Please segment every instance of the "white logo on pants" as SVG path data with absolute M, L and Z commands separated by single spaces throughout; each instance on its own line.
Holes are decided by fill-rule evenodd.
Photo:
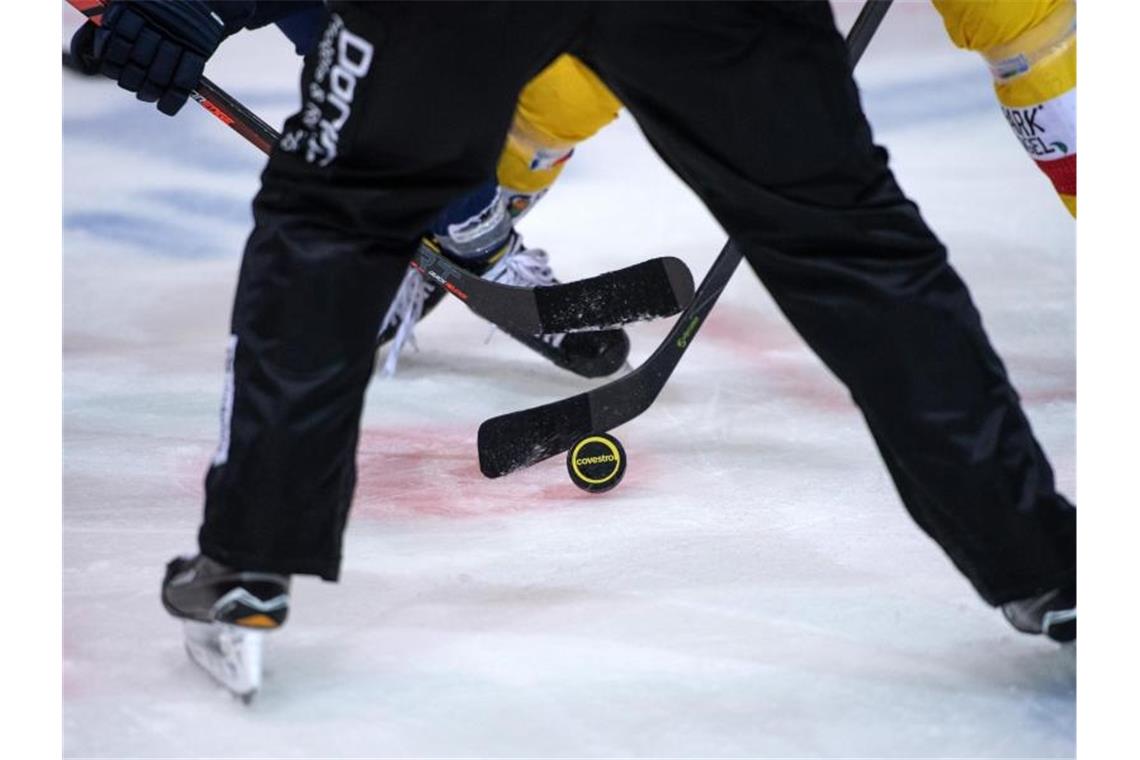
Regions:
M 375 49 L 370 42 L 348 30 L 339 14 L 332 14 L 318 49 L 319 60 L 309 87 L 308 98 L 302 119 L 310 131 L 306 145 L 306 160 L 322 167 L 330 165 L 337 157 L 341 131 L 351 115 L 357 84 L 369 72 Z

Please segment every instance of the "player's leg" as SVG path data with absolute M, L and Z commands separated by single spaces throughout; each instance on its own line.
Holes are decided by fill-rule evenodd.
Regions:
M 285 124 L 282 140 L 270 160 L 253 207 L 256 225 L 246 247 L 235 301 L 222 440 L 207 479 L 205 518 L 200 534 L 201 552 L 226 565 L 268 572 L 314 574 L 334 580 L 339 570 L 341 538 L 355 482 L 355 451 L 364 391 L 370 375 L 378 327 L 422 233 L 447 201 L 472 189 L 493 172 L 521 86 L 555 55 L 562 17 L 577 10 L 567 5 L 541 9 L 509 4 L 453 5 L 445 15 L 429 4 L 332 3 L 329 24 L 306 63 L 302 82 L 303 108 Z M 500 40 L 514 36 L 522 42 L 504 51 Z M 449 50 L 448 55 L 424 55 L 433 48 Z
M 588 139 L 617 118 L 622 104 L 589 67 L 571 55 L 563 55 L 554 61 L 527 85 L 522 92 L 497 172 L 507 208 L 512 217 L 517 219 L 527 212 L 553 185 L 572 156 L 576 145 Z
M 957 46 L 982 53 L 994 77 L 994 88 L 1005 118 L 1030 157 L 1049 178 L 1067 208 L 1076 216 L 1076 6 L 1074 0 L 932 0 L 942 17 L 948 33 Z
M 1035 440 L 1002 365 L 987 338 L 966 287 L 947 262 L 945 250 L 895 183 L 884 150 L 873 145 L 848 66 L 847 51 L 826 3 L 603 4 L 582 54 L 628 107 L 655 148 L 705 202 L 733 237 L 795 327 L 847 387 L 865 416 L 910 514 L 942 546 L 987 602 L 997 605 L 1075 583 L 1075 512 L 1055 490 L 1051 468 Z
M 260 649 L 248 643 L 286 619 L 289 575 L 311 574 L 334 581 L 339 573 L 342 537 L 355 485 L 355 456 L 364 392 L 372 371 L 378 327 L 421 236 L 446 202 L 471 190 L 493 172 L 521 86 L 557 54 L 561 35 L 580 13 L 573 5 L 538 8 L 511 4 L 452 5 L 444 15 L 433 5 L 334 2 L 316 50 L 307 57 L 302 79 L 303 109 L 288 120 L 267 166 L 254 205 L 255 226 L 244 253 L 233 312 L 221 441 L 207 476 L 205 514 L 199 534 L 200 556 L 172 561 L 162 587 L 167 610 L 187 623 L 187 648 L 198 663 L 233 690 L 248 698 L 259 684 Z M 501 39 L 519 39 L 520 44 L 504 51 Z M 447 49 L 447 56 L 423 54 L 430 49 Z

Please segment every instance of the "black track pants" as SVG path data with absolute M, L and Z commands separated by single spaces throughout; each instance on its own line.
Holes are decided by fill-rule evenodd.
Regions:
M 199 537 L 201 551 L 220 561 L 245 568 L 338 577 L 343 533 L 355 483 L 355 455 L 364 392 L 372 370 L 379 326 L 421 236 L 444 205 L 492 178 L 521 87 L 555 57 L 588 15 L 588 6 L 573 4 L 332 2 L 328 25 L 316 49 L 307 56 L 301 82 L 302 109 L 288 120 L 266 169 L 254 205 L 255 228 L 245 249 L 232 320 L 232 383 L 228 383 L 222 446 L 207 476 L 205 518 Z
M 1054 490 L 1053 477 L 961 280 L 947 262 L 945 250 L 895 183 L 884 151 L 874 146 L 848 69 L 846 50 L 825 2 L 663 3 L 412 5 L 335 3 L 324 46 L 305 65 L 303 110 L 293 118 L 265 173 L 235 305 L 234 391 L 227 458 L 209 473 L 202 549 L 218 559 L 252 567 L 335 577 L 354 476 L 353 463 L 361 400 L 371 366 L 373 336 L 421 231 L 444 203 L 492 175 L 520 87 L 561 51 L 576 52 L 620 96 L 662 158 L 694 189 L 745 252 L 747 259 L 798 331 L 849 389 L 865 417 L 910 514 L 943 548 L 988 602 L 996 604 L 1075 580 L 1075 510 Z M 349 33 L 372 45 L 368 70 L 353 81 L 350 115 L 334 100 L 313 101 L 334 80 L 343 95 L 364 58 L 331 67 L 340 49 L 354 53 Z

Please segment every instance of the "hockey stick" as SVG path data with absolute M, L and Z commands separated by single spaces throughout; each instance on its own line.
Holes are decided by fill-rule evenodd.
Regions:
M 270 126 L 245 107 L 214 84 L 207 77 L 202 77 L 197 89 L 191 92 L 191 97 L 222 122 L 241 135 L 264 153 L 269 154 L 280 135 Z M 108 0 L 66 0 L 95 24 L 99 24 L 103 13 L 109 4 Z
M 461 300 L 475 313 L 507 331 L 522 335 L 537 335 L 601 329 L 638 321 L 676 315 L 692 301 L 694 284 L 691 273 L 682 261 L 674 257 L 659 257 L 583 280 L 533 288 L 506 285 L 484 279 L 455 264 L 425 240 L 414 255 L 411 265 Z M 281 137 L 276 130 L 207 78 L 203 76 L 197 89 L 190 96 L 217 118 L 268 155 Z M 107 0 L 67 0 L 96 25 L 108 4 Z
M 629 374 L 585 393 L 544 405 L 502 415 L 484 421 L 478 430 L 478 449 L 480 468 L 485 477 L 494 478 L 531 465 L 568 450 L 585 436 L 610 430 L 630 421 L 648 409 L 656 399 L 739 265 L 743 254 L 731 238 L 724 246 L 698 289 L 692 302 L 682 314 L 665 339 L 647 360 Z M 892 0 L 867 0 L 848 35 L 849 64 L 854 68 L 888 10 Z

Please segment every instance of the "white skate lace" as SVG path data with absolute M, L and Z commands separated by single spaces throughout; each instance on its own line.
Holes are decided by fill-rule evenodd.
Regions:
M 388 352 L 380 374 L 386 377 L 394 376 L 397 367 L 399 356 L 405 344 L 410 344 L 414 349 L 418 350 L 414 334 L 414 327 L 421 317 L 427 296 L 433 291 L 435 286 L 427 282 L 418 271 L 409 267 L 399 288 L 380 327 L 380 335 L 394 324 L 398 325 L 395 334 L 390 342 Z
M 512 247 L 488 272 L 483 275 L 484 279 L 506 285 L 530 288 L 553 285 L 556 281 L 548 260 L 548 254 L 542 249 L 530 249 L 522 247 L 521 239 L 517 238 Z M 542 335 L 541 339 L 558 348 L 566 334 Z M 492 324 L 486 339 L 488 342 L 498 329 Z
M 426 299 L 437 286 L 426 281 L 418 271 L 410 266 L 379 329 L 381 335 L 393 325 L 398 325 L 391 341 L 380 375 L 390 378 L 395 374 L 402 349 L 406 344 L 418 351 L 413 329 L 422 316 Z M 556 281 L 545 251 L 541 249 L 527 249 L 522 246 L 521 238 L 515 235 L 509 244 L 509 249 L 493 267 L 482 275 L 483 279 L 506 285 L 526 287 L 530 288 L 554 284 Z M 558 349 L 566 334 L 542 335 L 541 339 Z M 498 329 L 492 324 L 486 340 L 490 340 Z
M 548 255 L 544 250 L 523 248 L 521 244 L 508 252 L 483 276 L 484 279 L 506 285 L 529 287 L 546 286 L 555 283 L 553 272 L 548 261 Z

